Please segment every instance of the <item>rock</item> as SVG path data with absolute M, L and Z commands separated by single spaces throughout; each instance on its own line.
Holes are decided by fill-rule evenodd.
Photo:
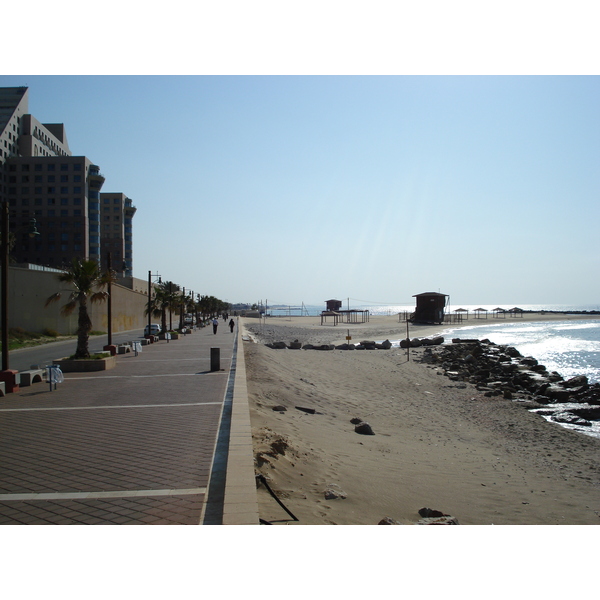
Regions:
M 375 349 L 376 345 L 376 342 L 372 341 L 361 341 L 360 344 L 362 346 L 366 349 L 369 350 Z
M 363 422 L 363 420 L 359 418 L 355 417 L 350 420 L 351 423 L 356 425 Z
M 274 349 L 287 349 L 287 346 L 285 342 L 274 342 L 270 344 L 267 345 L 270 347 Z
M 273 411 L 283 412 L 287 411 L 287 408 L 285 406 L 281 405 L 277 405 L 272 408 Z
M 567 388 L 584 387 L 588 387 L 588 378 L 584 375 L 579 375 L 581 376 L 576 376 L 564 382 L 563 386 Z
M 408 339 L 404 339 L 400 340 L 400 347 L 402 348 L 406 348 L 410 347 L 410 340 Z
M 355 425 L 355 432 L 364 435 L 375 435 L 369 423 L 363 421 Z
M 593 424 L 588 420 L 582 418 L 567 411 L 559 412 L 550 416 L 551 420 L 560 423 L 562 423 L 583 426 L 590 426 Z
M 452 516 L 444 516 L 442 517 L 424 518 L 420 520 L 415 524 L 419 525 L 459 525 L 457 518 Z
M 390 339 L 386 339 L 385 341 L 378 345 L 381 349 L 389 349 L 392 347 L 392 343 L 388 340 Z
M 543 394 L 549 397 L 553 400 L 557 402 L 567 402 L 570 396 L 570 392 L 559 386 L 550 385 L 546 389 Z
M 400 522 L 395 520 L 390 517 L 386 516 L 377 524 L 380 525 L 401 525 L 401 523 Z
M 330 351 L 335 349 L 335 346 L 330 344 L 324 344 L 322 345 L 313 347 L 315 348 L 313 349 L 325 351 Z
M 289 347 L 291 349 L 300 349 L 302 348 L 302 344 L 297 340 L 293 341 L 295 342 L 290 342 Z
M 308 408 L 297 406 L 295 406 L 296 409 L 304 412 L 310 414 L 315 414 L 316 412 L 316 410 L 312 408 Z
M 324 492 L 324 496 L 326 500 L 345 499 L 347 498 L 347 494 L 343 491 L 341 489 L 337 484 L 329 484 Z
M 418 338 L 412 338 L 414 339 L 410 340 L 410 346 L 413 347 L 420 347 L 423 345 L 421 340 Z
M 420 516 L 424 518 L 450 516 L 446 514 L 441 512 L 441 511 L 428 508 L 422 508 L 418 511 Z
M 302 347 L 305 351 L 306 350 L 314 349 L 314 346 L 311 344 L 306 344 Z

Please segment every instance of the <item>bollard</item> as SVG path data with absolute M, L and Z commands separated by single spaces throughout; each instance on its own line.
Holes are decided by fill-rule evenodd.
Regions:
M 218 371 L 220 371 L 220 348 L 211 348 L 211 372 Z

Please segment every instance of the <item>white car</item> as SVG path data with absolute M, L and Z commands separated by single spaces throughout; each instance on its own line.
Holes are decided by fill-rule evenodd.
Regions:
M 157 324 L 150 324 L 150 326 L 146 325 L 144 331 L 144 335 L 156 335 L 160 334 L 161 330 L 161 326 Z

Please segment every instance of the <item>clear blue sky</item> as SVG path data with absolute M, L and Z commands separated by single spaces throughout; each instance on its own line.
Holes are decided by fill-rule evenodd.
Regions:
M 43 122 L 64 122 L 72 152 L 97 162 L 106 178 L 103 191 L 122 191 L 134 200 L 134 274 L 145 279 L 149 270 L 190 289 L 228 300 L 318 304 L 332 297 L 410 304 L 413 293 L 441 290 L 459 303 L 600 303 L 600 167 L 600 77 L 387 76 L 0 76 L 0 86 L 27 85 L 30 89 L 30 112 Z

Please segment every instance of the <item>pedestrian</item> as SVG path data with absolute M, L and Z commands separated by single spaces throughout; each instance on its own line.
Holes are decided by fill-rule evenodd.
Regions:
M 235 324 L 234 320 L 230 318 L 229 325 L 231 333 L 233 333 L 234 328 Z
M 213 333 L 216 335 L 219 322 L 217 318 L 215 317 L 212 322 L 213 324 Z

